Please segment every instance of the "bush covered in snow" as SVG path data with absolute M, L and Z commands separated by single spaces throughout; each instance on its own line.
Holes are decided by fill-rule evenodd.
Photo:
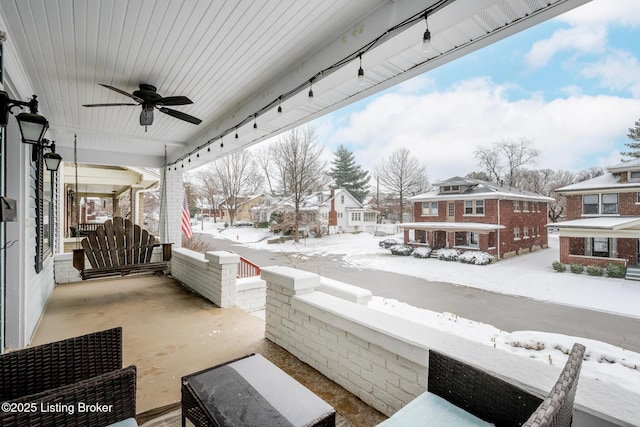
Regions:
M 558 261 L 554 261 L 552 264 L 552 268 L 557 272 L 562 272 L 566 271 L 566 266 L 562 263 Z
M 584 265 L 575 263 L 570 265 L 570 271 L 575 274 L 579 274 L 583 273 L 584 269 Z
M 607 263 L 606 269 L 608 276 L 614 278 L 624 278 L 626 274 L 626 269 L 624 265 L 618 264 L 609 263 L 608 265 Z
M 460 251 L 459 251 L 455 249 L 441 249 L 439 252 L 438 258 L 439 260 L 450 261 L 457 261 L 460 254 Z
M 593 276 L 602 276 L 604 271 L 603 268 L 596 265 L 590 265 L 586 267 L 587 274 Z
M 403 245 L 394 245 L 389 248 L 391 252 L 392 255 L 408 256 L 412 254 L 413 249 L 409 246 Z
M 465 263 L 479 265 L 487 265 L 493 261 L 494 257 L 488 253 L 484 252 L 476 251 L 468 251 L 459 255 L 458 258 L 459 261 Z
M 419 248 L 415 248 L 412 254 L 414 257 L 421 258 L 427 258 L 431 255 L 432 251 L 433 250 L 429 247 L 417 247 Z

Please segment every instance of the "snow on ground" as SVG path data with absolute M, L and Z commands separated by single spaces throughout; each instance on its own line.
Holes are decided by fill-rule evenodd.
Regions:
M 483 266 L 412 257 L 392 256 L 389 250 L 378 247 L 378 242 L 388 237 L 375 237 L 368 233 L 331 235 L 320 238 L 301 239 L 297 244 L 292 241 L 268 245 L 267 240 L 276 237 L 268 231 L 251 228 L 235 228 L 221 229 L 217 225 L 205 223 L 204 232 L 242 243 L 253 248 L 295 254 L 301 257 L 343 255 L 343 262 L 356 267 L 394 272 L 426 279 L 464 285 L 504 294 L 529 297 L 535 299 L 615 313 L 640 318 L 640 282 L 575 274 L 570 272 L 558 273 L 551 268 L 551 263 L 558 258 L 558 236 L 550 236 L 548 249 Z M 414 307 L 396 300 L 374 297 L 370 307 L 501 349 L 545 363 L 565 365 L 568 352 L 576 339 L 567 335 L 529 331 L 504 332 L 492 326 L 462 318 L 450 313 L 439 313 Z M 640 396 L 640 354 L 598 341 L 582 338 L 578 340 L 588 348 L 581 375 L 614 382 Z M 193 230 L 198 232 L 201 227 L 197 226 Z
M 344 255 L 343 262 L 355 267 L 400 273 L 433 281 L 439 281 L 468 286 L 504 294 L 519 296 L 636 317 L 640 317 L 640 282 L 570 273 L 568 269 L 563 273 L 556 273 L 551 266 L 552 262 L 558 259 L 558 236 L 550 236 L 548 249 L 504 260 L 485 266 L 441 261 L 436 259 L 394 256 L 387 250 L 379 247 L 378 243 L 384 237 L 375 237 L 368 233 L 330 235 L 318 239 L 314 238 L 300 239 L 298 245 L 292 241 L 269 245 L 266 240 L 275 237 L 268 230 L 247 227 L 218 230 L 206 223 L 204 232 L 215 233 L 222 237 L 240 242 L 254 248 L 279 252 L 321 256 Z

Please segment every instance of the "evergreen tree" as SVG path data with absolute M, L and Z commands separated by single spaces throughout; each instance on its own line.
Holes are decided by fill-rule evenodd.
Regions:
M 632 150 L 632 151 L 620 153 L 624 156 L 635 158 L 640 158 L 640 120 L 635 121 L 635 127 L 629 128 L 629 133 L 627 134 L 628 138 L 634 142 L 629 142 L 625 143 L 626 146 Z
M 369 173 L 361 168 L 361 166 L 356 164 L 353 153 L 341 144 L 334 153 L 335 157 L 331 162 L 332 166 L 329 175 L 333 180 L 337 187 L 346 189 L 350 193 L 361 203 L 367 194 L 366 186 L 369 180 Z

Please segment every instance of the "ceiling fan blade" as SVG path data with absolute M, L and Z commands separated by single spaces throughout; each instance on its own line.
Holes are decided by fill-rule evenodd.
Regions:
M 144 100 L 125 91 L 106 84 L 99 83 L 99 85 L 114 91 L 131 98 L 138 102 L 138 103 L 142 103 L 145 101 Z
M 193 103 L 188 97 L 184 96 L 172 96 L 168 97 L 164 97 L 153 101 L 153 104 L 159 106 L 175 106 L 192 104 Z
M 201 124 L 202 120 L 182 112 L 162 107 L 158 109 L 160 110 L 160 111 L 173 117 L 196 125 Z
M 128 103 L 105 103 L 101 104 L 85 104 L 81 106 L 88 107 L 99 107 L 118 106 L 137 106 L 140 104 Z

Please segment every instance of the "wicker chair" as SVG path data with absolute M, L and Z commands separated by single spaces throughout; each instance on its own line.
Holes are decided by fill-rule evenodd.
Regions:
M 569 359 L 549 396 L 544 400 L 487 372 L 430 349 L 429 358 L 428 391 L 440 396 L 453 404 L 478 417 L 499 427 L 522 426 L 531 427 L 554 426 L 571 426 L 574 399 L 584 350 L 584 346 L 575 344 L 570 354 Z
M 23 397 L 4 403 L 9 405 L 9 411 L 0 411 L 0 425 L 5 426 L 79 426 L 104 427 L 127 419 L 134 418 L 136 414 L 136 366 L 130 366 L 64 386 Z
M 0 402 L 8 402 L 14 410 L 0 412 L 0 425 L 87 425 L 98 426 L 111 424 L 135 416 L 136 368 L 130 367 L 122 370 L 122 327 L 111 329 L 12 352 L 0 356 Z M 80 411 L 79 404 L 113 405 L 107 411 Z M 54 410 L 45 411 L 53 404 Z
M 0 401 L 8 401 L 16 398 L 67 385 L 89 378 L 122 368 L 122 328 L 119 327 L 42 345 L 23 349 L 0 355 Z

